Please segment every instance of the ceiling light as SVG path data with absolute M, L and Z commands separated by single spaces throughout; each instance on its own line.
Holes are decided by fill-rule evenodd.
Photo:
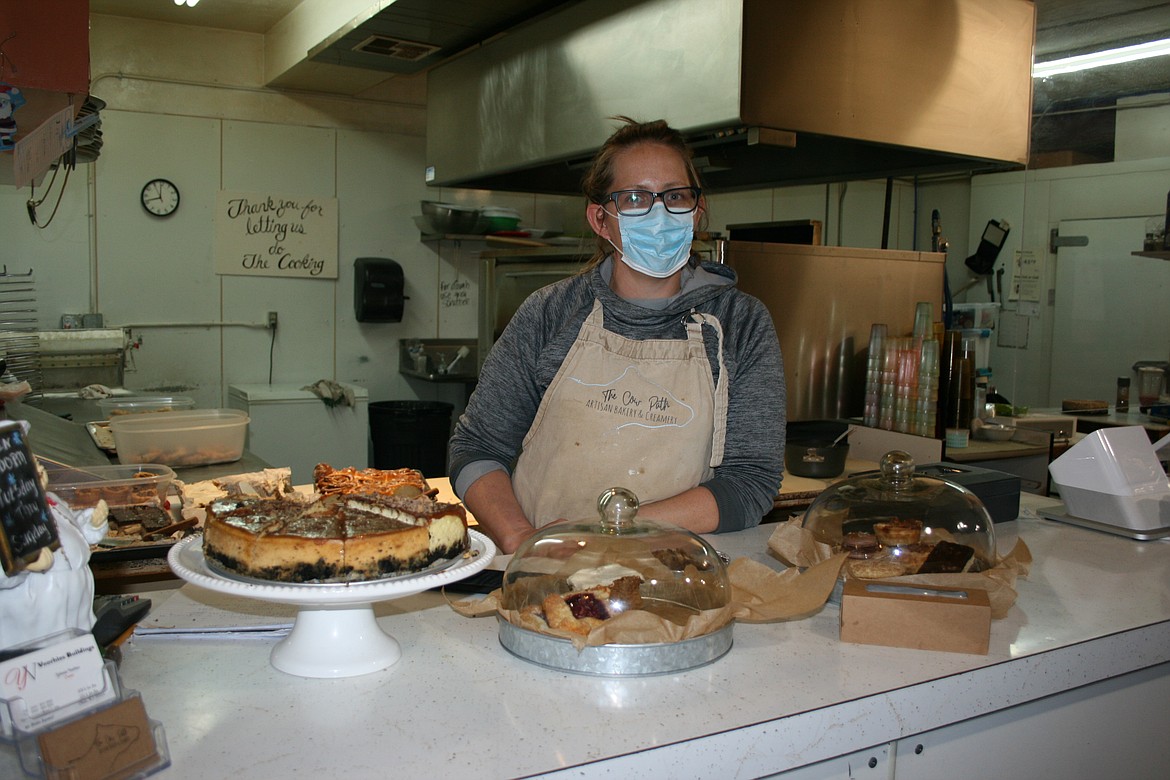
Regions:
M 1032 74 L 1034 78 L 1041 78 L 1143 59 L 1170 54 L 1170 38 L 1088 54 L 1080 55 L 1034 64 Z
M 185 5 L 189 7 L 194 7 L 200 0 L 174 0 L 175 5 L 180 6 Z

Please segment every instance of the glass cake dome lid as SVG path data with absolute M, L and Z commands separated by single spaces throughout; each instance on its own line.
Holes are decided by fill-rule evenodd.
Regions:
M 728 606 L 733 592 L 723 560 L 709 543 L 690 531 L 665 522 L 638 518 L 639 500 L 630 490 L 616 486 L 603 492 L 597 500 L 598 518 L 560 521 L 541 528 L 517 549 L 504 574 L 500 605 L 520 613 L 540 613 L 554 629 L 557 610 L 563 612 L 558 600 L 568 606 L 575 619 L 590 617 L 603 620 L 637 608 L 682 626 L 699 612 Z
M 917 574 L 976 572 L 991 568 L 996 561 L 993 522 L 984 504 L 973 492 L 953 482 L 915 472 L 914 461 L 908 453 L 896 449 L 882 456 L 878 471 L 861 473 L 832 485 L 819 495 L 805 513 L 803 525 L 818 541 L 830 546 L 834 553 L 847 552 L 850 556 L 845 570 L 856 577 L 873 578 Z

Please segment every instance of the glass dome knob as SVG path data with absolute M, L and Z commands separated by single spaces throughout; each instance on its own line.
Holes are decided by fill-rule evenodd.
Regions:
M 640 503 L 636 495 L 628 489 L 621 487 L 612 487 L 603 492 L 598 499 L 597 508 L 601 518 L 602 531 L 608 533 L 619 533 L 624 529 L 629 529 L 634 523 Z
M 883 480 L 885 482 L 895 489 L 908 486 L 913 483 L 915 468 L 914 460 L 909 453 L 899 450 L 892 450 L 881 457 L 879 465 Z

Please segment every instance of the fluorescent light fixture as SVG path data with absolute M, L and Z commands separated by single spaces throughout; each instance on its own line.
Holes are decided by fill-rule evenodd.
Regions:
M 1034 64 L 1032 72 L 1033 78 L 1041 78 L 1143 59 L 1170 54 L 1170 38 L 1088 54 L 1074 56 L 1043 63 Z

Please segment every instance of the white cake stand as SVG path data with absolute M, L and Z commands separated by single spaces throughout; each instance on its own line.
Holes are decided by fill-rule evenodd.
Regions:
M 401 656 L 400 644 L 378 626 L 373 610 L 374 603 L 410 596 L 438 586 L 461 580 L 485 568 L 497 552 L 494 545 L 485 535 L 470 529 L 471 553 L 438 570 L 370 582 L 329 584 L 297 583 L 264 583 L 227 576 L 209 567 L 202 552 L 202 536 L 189 537 L 174 545 L 167 558 L 172 570 L 185 581 L 217 592 L 299 607 L 293 629 L 272 650 L 270 660 L 275 669 L 297 676 L 317 678 L 337 678 L 361 675 L 381 670 L 395 664 Z

